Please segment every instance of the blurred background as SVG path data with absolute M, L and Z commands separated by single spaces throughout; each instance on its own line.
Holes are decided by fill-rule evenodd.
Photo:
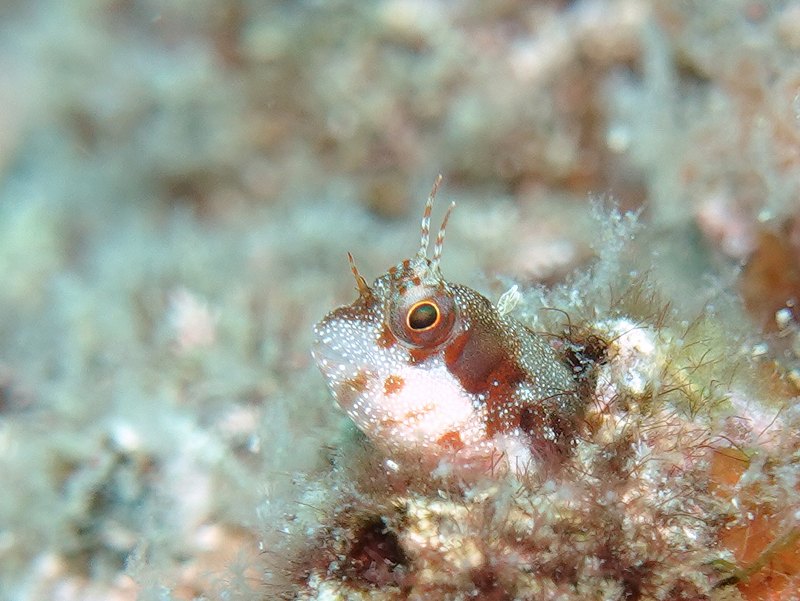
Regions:
M 0 13 L 0 482 L 0 599 L 230 598 L 232 590 L 269 598 L 262 585 L 277 516 L 287 513 L 301 474 L 325 468 L 321 450 L 334 442 L 342 422 L 309 358 L 311 327 L 325 312 L 355 296 L 345 254 L 351 250 L 368 280 L 415 251 L 423 202 L 437 173 L 445 175 L 439 204 L 457 201 L 442 262 L 447 279 L 479 288 L 495 301 L 511 279 L 526 285 L 555 284 L 602 252 L 589 208 L 592 198 L 638 212 L 648 231 L 648 260 L 668 299 L 690 307 L 710 286 L 742 299 L 753 325 L 766 339 L 797 316 L 800 291 L 800 5 L 797 1 L 501 0 L 256 1 L 252 0 L 3 0 Z M 796 362 L 797 350 L 777 345 L 783 360 Z

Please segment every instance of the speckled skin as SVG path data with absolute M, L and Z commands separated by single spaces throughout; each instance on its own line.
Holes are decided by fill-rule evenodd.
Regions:
M 433 457 L 454 452 L 464 457 L 485 456 L 499 451 L 520 460 L 566 450 L 573 434 L 578 408 L 574 379 L 548 344 L 520 322 L 500 315 L 489 300 L 468 287 L 452 284 L 443 279 L 438 265 L 447 217 L 441 228 L 432 260 L 427 255 L 427 232 L 435 187 L 423 217 L 421 247 L 416 256 L 395 266 L 368 286 L 353 266 L 360 296 L 353 304 L 335 309 L 315 326 L 313 356 L 339 405 L 374 443 L 391 453 L 413 453 Z

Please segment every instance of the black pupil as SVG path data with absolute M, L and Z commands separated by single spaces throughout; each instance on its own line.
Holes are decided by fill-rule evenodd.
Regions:
M 436 321 L 438 317 L 438 309 L 433 303 L 422 303 L 414 308 L 409 315 L 408 322 L 410 327 L 414 330 L 422 330 L 431 327 Z

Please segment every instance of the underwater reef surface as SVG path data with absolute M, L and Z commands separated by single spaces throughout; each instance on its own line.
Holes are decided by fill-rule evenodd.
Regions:
M 186 0 L 9 0 L 0 7 L 0 522 L 0 599 L 595 599 L 793 599 L 800 580 L 797 395 L 800 378 L 800 62 L 800 6 L 793 1 L 660 2 L 641 0 L 281 2 Z M 447 279 L 477 289 L 494 303 L 515 283 L 522 294 L 511 315 L 546 337 L 573 372 L 585 408 L 580 434 L 557 471 L 500 469 L 467 478 L 394 460 L 363 438 L 334 403 L 310 357 L 313 323 L 356 296 L 345 253 L 351 250 L 368 282 L 417 249 L 419 212 L 435 175 L 443 173 L 442 204 L 456 200 L 441 265 Z

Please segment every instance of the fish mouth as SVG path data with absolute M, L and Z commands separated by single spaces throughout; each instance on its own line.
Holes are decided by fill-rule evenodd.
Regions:
M 329 380 L 333 377 L 346 366 L 345 358 L 342 352 L 332 346 L 323 339 L 313 341 L 311 352 L 312 358 L 323 375 Z
M 368 346 L 368 336 L 359 325 L 351 320 L 338 316 L 337 311 L 331 313 L 314 326 L 314 337 L 311 349 L 311 356 L 331 387 L 337 382 L 351 378 L 368 362 L 369 351 Z
M 342 344 L 328 336 L 323 335 L 315 338 L 312 347 L 311 355 L 324 378 L 328 387 L 337 403 L 343 410 L 350 413 L 369 388 L 374 374 L 356 361 L 356 355 L 352 348 Z
M 313 341 L 311 347 L 311 354 L 320 369 L 324 371 L 330 365 L 339 365 L 346 362 L 347 354 L 346 337 L 342 334 L 348 330 L 348 325 L 346 320 L 336 316 L 338 309 L 327 315 L 313 327 Z

